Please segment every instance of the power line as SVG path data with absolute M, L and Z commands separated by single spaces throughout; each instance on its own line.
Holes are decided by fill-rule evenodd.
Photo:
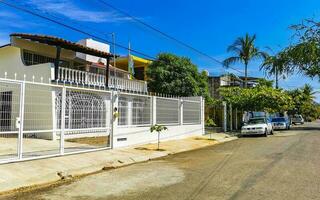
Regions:
M 0 0 L 0 4 L 1 3 L 13 8 L 38 17 L 59 25 L 72 30 L 83 34 L 88 36 L 105 42 L 110 44 L 114 42 L 112 42 L 100 37 L 74 27 L 67 24 L 65 24 L 56 20 L 39 14 L 32 11 L 15 5 L 7 2 L 3 0 Z M 130 49 L 130 52 L 131 51 L 138 54 L 148 58 L 151 59 L 155 60 L 156 58 L 152 56 L 146 54 L 133 49 Z M 115 44 L 116 46 L 124 49 L 129 50 L 128 47 L 119 44 Z
M 11 3 L 9 3 L 3 0 L 0 0 L 0 4 L 1 3 L 10 7 L 24 12 L 43 19 L 47 20 L 51 22 L 59 25 L 72 30 L 88 36 L 105 42 L 110 44 L 114 42 L 112 42 L 100 37 L 82 30 L 73 26 L 69 25 L 43 15 L 37 13 L 32 11 L 25 8 L 23 8 Z M 156 58 L 154 57 L 141 52 L 133 49 L 130 49 L 130 51 L 143 56 L 152 60 L 156 60 Z M 126 50 L 129 50 L 129 48 L 123 45 L 115 43 L 115 46 L 119 47 Z M 236 69 L 230 68 L 238 72 L 243 73 L 242 71 Z M 52 16 L 56 18 L 58 17 L 54 16 Z M 101 31 L 98 32 L 102 33 Z
M 187 44 L 164 32 L 151 25 L 150 25 L 143 21 L 137 18 L 122 10 L 110 4 L 103 0 L 98 0 L 98 1 L 107 6 L 126 16 L 143 25 L 159 33 L 167 38 L 176 42 L 183 46 L 192 50 L 214 61 L 220 64 L 224 64 L 222 62 L 207 54 L 195 48 L 188 44 Z
M 224 63 L 215 58 L 205 53 L 178 39 L 168 34 L 149 24 L 133 16 L 127 12 L 120 9 L 112 5 L 104 0 L 96 0 L 98 1 L 102 4 L 124 15 L 141 24 L 160 34 L 165 37 L 183 46 L 196 52 L 201 55 L 206 57 L 222 65 Z M 235 68 L 229 67 L 231 69 L 236 71 L 240 73 L 244 73 L 243 72 Z

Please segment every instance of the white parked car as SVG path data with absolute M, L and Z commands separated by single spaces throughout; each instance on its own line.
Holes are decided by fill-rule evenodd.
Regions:
M 288 118 L 282 117 L 275 117 L 277 118 L 272 118 L 271 121 L 272 125 L 274 130 L 289 130 L 291 125 L 290 120 Z
M 296 115 L 292 117 L 291 120 L 292 124 L 304 124 L 304 117 L 303 119 L 302 115 Z
M 273 128 L 270 120 L 266 118 L 250 118 L 248 122 L 244 124 L 241 129 L 241 135 L 264 135 L 266 138 L 268 134 L 273 134 Z

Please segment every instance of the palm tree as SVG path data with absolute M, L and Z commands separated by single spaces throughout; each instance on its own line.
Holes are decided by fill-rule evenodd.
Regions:
M 260 70 L 264 70 L 268 76 L 272 76 L 273 75 L 275 76 L 275 80 L 276 88 L 277 90 L 279 87 L 279 76 L 281 76 L 285 79 L 285 75 L 289 74 L 289 72 L 290 72 L 288 68 L 286 68 L 286 60 L 282 54 L 276 54 L 278 55 L 270 56 L 266 57 L 263 63 L 260 68 Z
M 256 47 L 254 43 L 256 38 L 256 35 L 251 36 L 247 33 L 246 36 L 237 38 L 232 45 L 229 46 L 227 50 L 229 52 L 233 52 L 234 54 L 235 55 L 228 58 L 223 61 L 223 66 L 228 67 L 232 64 L 236 63 L 237 62 L 242 62 L 245 66 L 245 85 L 244 83 L 245 88 L 247 87 L 248 67 L 249 62 L 254 59 L 261 58 L 265 58 L 267 57 L 267 53 L 261 51 Z
M 302 94 L 304 99 L 304 101 L 309 102 L 313 102 L 315 98 L 314 96 L 316 93 L 317 92 L 313 92 L 313 89 L 311 85 L 307 84 L 306 84 L 300 89 L 302 90 Z

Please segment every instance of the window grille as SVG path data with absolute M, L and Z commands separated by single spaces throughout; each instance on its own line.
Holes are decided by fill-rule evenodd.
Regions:
M 37 54 L 24 50 L 23 53 L 23 59 L 26 66 L 34 65 L 38 64 L 49 63 L 53 63 L 55 62 L 55 58 L 45 56 Z M 69 62 L 61 60 L 60 61 L 59 66 L 64 67 L 69 67 Z
M 3 131 L 9 131 L 13 130 L 12 123 L 12 91 L 7 91 L 3 92 L 0 92 L 0 132 Z

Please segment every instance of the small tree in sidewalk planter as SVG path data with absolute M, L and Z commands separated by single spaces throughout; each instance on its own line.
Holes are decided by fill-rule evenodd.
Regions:
M 156 125 L 154 125 L 150 127 L 150 132 L 153 133 L 154 131 L 158 133 L 158 141 L 157 150 L 160 150 L 160 135 L 162 131 L 167 130 L 169 129 L 165 126 L 163 125 L 154 124 Z

